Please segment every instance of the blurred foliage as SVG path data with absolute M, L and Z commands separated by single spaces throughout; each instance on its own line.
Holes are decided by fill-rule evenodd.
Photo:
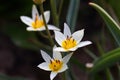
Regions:
M 80 4 L 80 0 L 70 0 L 69 6 L 66 18 L 66 20 L 69 25 L 72 32 L 74 32 L 75 28 L 76 21 L 78 16 L 78 12 Z
M 120 22 L 120 10 L 119 12 L 120 8 L 120 4 L 119 6 L 120 0 L 115 0 L 117 1 L 111 0 L 106 0 L 106 2 L 110 4 L 110 5 L 113 9 L 116 15 Z
M 115 21 L 104 9 L 97 5 L 93 3 L 90 3 L 90 5 L 96 9 L 99 13 L 105 22 L 108 28 L 116 41 L 118 45 L 119 47 L 120 45 L 120 36 L 119 38 L 120 34 L 120 27 Z
M 0 80 L 29 80 L 24 78 L 18 77 L 13 77 L 2 74 L 0 74 Z
M 49 52 L 51 49 L 49 45 L 47 40 L 41 39 L 42 37 L 41 33 L 34 32 L 30 32 L 26 31 L 26 28 L 27 26 L 21 22 L 19 17 L 22 15 L 31 16 L 31 10 L 33 3 L 32 1 L 28 0 L 23 0 L 25 1 L 19 0 L 11 0 L 10 2 L 4 1 L 6 0 L 1 0 L 0 3 L 0 14 L 1 12 L 0 19 L 0 25 L 1 23 L 0 31 L 4 33 L 10 37 L 14 44 L 20 47 L 31 50 L 37 50 L 41 49 Z M 97 56 L 96 58 L 97 51 L 96 48 L 97 47 L 98 49 L 98 46 L 93 47 L 96 51 L 94 52 L 88 49 L 85 49 L 85 52 L 89 54 L 93 59 L 94 57 L 93 61 L 94 65 L 92 69 L 90 70 L 87 69 L 84 64 L 78 61 L 77 59 L 73 58 L 71 61 L 72 63 L 77 65 L 79 68 L 80 69 L 84 71 L 88 70 L 89 73 L 93 75 L 94 77 L 95 78 L 91 80 L 103 80 L 99 74 L 98 73 L 104 70 L 105 70 L 107 75 L 108 79 L 112 80 L 112 75 L 110 71 L 109 67 L 116 65 L 117 62 L 120 61 L 120 48 L 117 46 L 114 47 L 117 49 L 113 49 L 110 51 L 106 52 L 101 56 Z M 119 24 L 120 20 L 120 4 L 119 6 L 120 0 L 115 0 L 117 1 L 111 0 L 93 0 L 96 4 L 97 6 L 92 5 L 96 10 L 100 14 L 99 17 L 102 17 L 105 23 L 111 34 L 108 34 L 111 36 L 112 33 L 113 38 L 117 41 L 113 41 L 120 46 L 120 28 Z M 65 18 L 61 17 L 66 15 L 65 19 L 70 26 L 72 30 L 72 32 L 74 32 L 76 24 L 77 21 L 79 23 L 77 24 L 81 24 L 77 20 L 78 16 L 82 16 L 79 14 L 79 9 L 81 8 L 80 1 L 85 1 L 83 0 L 69 0 L 68 2 L 64 0 L 64 3 L 70 4 L 69 5 L 66 9 L 66 5 L 62 5 L 65 6 L 60 8 L 64 9 L 59 11 L 64 11 L 68 13 L 66 14 L 61 14 L 65 12 L 60 12 L 60 17 L 57 14 L 57 8 L 55 15 L 57 15 L 56 20 L 57 19 L 61 20 Z M 5 75 L 0 75 L 0 79 L 3 80 L 26 80 L 22 78 L 15 78 L 9 77 Z M 50 8 L 50 1 L 45 0 L 48 2 L 44 4 L 48 5 L 44 7 L 46 8 Z M 99 36 L 95 36 L 95 38 L 97 38 L 102 35 L 100 35 L 100 31 L 93 31 L 94 33 L 98 33 Z M 57 7 L 59 7 L 59 3 L 60 2 L 56 1 L 57 5 Z M 67 74 L 67 76 L 69 76 L 74 77 L 70 74 Z M 62 21 L 58 21 L 60 22 L 59 23 L 55 25 L 59 25 Z M 86 9 L 82 10 L 85 11 L 89 13 Z M 101 43 L 101 47 L 104 48 L 103 46 Z M 91 27 L 91 31 L 93 28 L 94 27 Z M 92 21 L 88 21 L 91 23 L 92 23 Z M 71 73 L 71 71 L 67 72 L 70 73 Z M 97 16 L 93 16 L 91 17 L 95 17 Z M 102 26 L 96 25 L 100 27 Z M 107 40 L 105 41 L 109 41 L 111 40 Z M 114 42 L 110 42 L 108 43 L 112 43 Z M 104 51 L 101 51 L 101 52 L 105 52 Z M 90 14 L 90 15 L 94 15 L 92 14 Z M 108 70 L 106 70 L 107 67 Z M 85 6 L 87 5 L 82 5 Z M 105 34 L 106 35 L 107 31 Z M 95 44 L 97 45 L 96 42 Z M 56 0 L 52 0 L 54 1 Z M 91 7 L 90 5 L 89 7 Z M 93 23 L 95 23 L 94 21 Z M 111 46 L 113 46 L 112 44 Z M 99 52 L 100 54 L 100 50 Z M 98 4 L 100 5 L 97 5 Z M 97 18 L 96 19 L 97 21 Z M 94 41 L 94 38 L 93 39 Z
M 105 54 L 97 59 L 94 63 L 94 67 L 91 69 L 90 74 L 90 75 L 95 74 L 97 74 L 95 73 L 101 70 L 106 69 L 106 67 L 108 67 L 112 65 L 115 65 L 116 63 L 116 62 L 120 61 L 119 57 L 120 55 L 120 48 L 119 48 L 117 49 L 116 49 Z
M 25 14 L 23 15 L 28 14 L 28 11 L 31 11 L 31 6 L 33 3 L 33 2 L 29 0 L 25 0 L 23 1 L 19 0 L 15 1 L 17 0 L 11 0 L 10 2 L 4 1 L 6 0 L 1 0 L 0 3 L 1 7 L 0 5 L 0 13 L 1 13 L 0 17 L 10 19 L 18 18 L 21 14 Z M 21 6 L 22 4 L 22 8 Z
M 11 40 L 15 43 L 14 44 L 23 48 L 25 48 L 33 50 L 39 50 L 41 47 L 41 49 L 50 51 L 50 47 L 48 46 L 44 46 L 45 44 L 39 42 L 37 37 L 36 34 L 37 33 L 31 32 L 26 31 L 26 29 L 27 25 L 23 24 L 20 19 L 21 14 L 22 15 L 27 15 L 25 16 L 30 15 L 31 17 L 31 13 L 33 2 L 28 0 L 22 1 L 17 1 L 13 0 L 9 3 L 6 3 L 6 1 L 1 2 L 0 4 L 1 4 L 0 8 L 1 14 L 0 18 L 1 17 L 0 21 L 1 19 L 2 28 L 1 26 L 2 30 L 1 31 L 9 36 L 10 36 Z M 8 13 L 9 10 L 9 15 Z M 22 4 L 22 8 L 21 6 Z
M 22 27 L 22 25 L 20 26 L 13 23 L 11 24 L 10 22 L 9 25 L 4 25 L 5 27 L 4 26 L 4 31 L 7 35 L 11 37 L 11 39 L 15 44 L 24 48 L 33 49 L 33 50 L 36 49 L 40 49 L 36 46 L 35 46 L 34 42 L 32 41 L 37 40 L 36 37 L 36 35 L 35 34 L 31 32 L 27 32 L 25 27 Z

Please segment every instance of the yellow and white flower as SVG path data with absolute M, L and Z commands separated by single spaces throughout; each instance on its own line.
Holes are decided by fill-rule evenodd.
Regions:
M 91 41 L 85 41 L 79 42 L 82 40 L 84 33 L 84 29 L 80 30 L 77 31 L 72 34 L 71 33 L 69 26 L 65 23 L 64 24 L 64 33 L 62 33 L 59 31 L 54 31 L 55 35 L 55 38 L 56 42 L 62 47 L 58 47 L 54 48 L 54 51 L 58 51 L 65 52 L 70 51 L 74 51 L 79 48 L 82 47 L 83 47 L 92 43 Z
M 30 27 L 27 27 L 27 30 L 30 31 L 41 31 L 46 30 L 45 27 L 45 25 L 41 14 L 40 17 L 37 9 L 35 5 L 33 5 L 32 10 L 32 18 L 25 16 L 20 16 L 20 18 L 22 21 L 24 23 Z M 50 18 L 50 11 L 45 11 L 44 14 L 46 22 L 47 24 L 49 22 Z M 47 25 L 49 30 L 60 30 L 58 28 L 52 25 Z
M 41 50 L 41 54 L 43 58 L 43 59 L 46 61 L 42 63 L 37 66 L 42 69 L 47 71 L 51 71 L 50 78 L 50 80 L 53 80 L 57 74 L 62 72 L 68 69 L 68 68 L 67 64 L 73 53 L 71 53 L 62 58 L 62 57 L 61 53 L 53 51 L 53 58 L 52 58 L 45 52 Z

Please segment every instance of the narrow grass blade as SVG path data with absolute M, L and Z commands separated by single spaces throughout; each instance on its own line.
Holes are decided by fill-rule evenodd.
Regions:
M 120 27 L 115 21 L 103 8 L 98 5 L 94 3 L 89 3 L 89 5 L 90 5 L 97 10 L 105 22 L 108 28 L 112 34 L 118 45 L 119 47 L 120 45 Z
M 66 20 L 70 27 L 72 32 L 75 30 L 75 26 L 77 18 L 79 8 L 80 4 L 80 0 L 70 0 L 69 8 L 68 11 L 67 15 Z
M 116 62 L 120 61 L 120 48 L 118 48 L 116 49 L 111 51 L 105 54 L 99 58 L 94 62 L 94 65 L 90 72 L 90 74 L 95 74 L 95 73 L 100 71 L 101 70 L 106 69 L 106 68 L 111 66 L 115 64 L 116 64 Z

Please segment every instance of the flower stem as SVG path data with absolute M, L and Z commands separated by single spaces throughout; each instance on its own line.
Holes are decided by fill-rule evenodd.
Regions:
M 55 8 L 57 8 L 55 4 L 55 1 L 54 0 L 50 0 L 51 9 L 53 18 L 53 22 L 55 26 L 59 27 L 59 16 L 57 14 L 57 9 Z
M 52 46 L 54 46 L 54 43 L 50 33 L 47 26 L 44 14 L 44 11 L 43 4 L 40 4 L 40 9 L 44 23 L 45 25 L 46 31 L 48 35 L 51 45 Z
M 61 77 L 62 79 L 60 80 L 66 80 L 65 72 L 63 72 L 62 74 L 61 72 Z
M 58 16 L 60 17 L 61 13 L 64 0 L 61 0 L 59 8 Z

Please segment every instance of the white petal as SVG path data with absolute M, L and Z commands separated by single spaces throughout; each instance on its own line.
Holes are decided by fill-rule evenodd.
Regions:
M 33 5 L 32 10 L 32 17 L 35 22 L 36 14 L 39 18 L 39 14 L 37 9 L 35 5 Z
M 66 64 L 67 64 L 71 57 L 73 53 L 69 53 L 63 58 L 63 62 Z
M 52 25 L 47 25 L 49 30 L 53 30 L 60 31 L 60 29 Z
M 74 51 L 78 49 L 78 46 L 76 46 L 74 47 L 69 49 L 69 51 Z
M 55 35 L 55 39 L 57 43 L 61 46 L 62 46 L 62 42 L 66 39 L 64 35 L 60 32 L 58 31 L 54 31 Z
M 42 63 L 37 66 L 38 67 L 42 69 L 47 71 L 51 71 L 49 67 L 49 64 L 45 62 Z
M 27 31 L 41 31 L 45 30 L 45 27 L 43 27 L 35 29 L 32 27 L 27 27 Z
M 28 27 L 27 30 L 30 31 L 41 31 L 46 30 L 45 26 L 42 26 L 42 27 L 35 29 L 32 27 Z M 46 25 L 48 26 L 48 30 L 53 30 L 60 31 L 60 29 L 56 27 L 51 25 Z
M 27 31 L 37 31 L 32 27 L 27 27 Z
M 68 66 L 65 64 L 64 63 L 61 69 L 62 70 L 57 71 L 60 73 L 68 69 Z
M 47 24 L 49 22 L 50 18 L 50 11 L 45 11 L 44 14 L 46 22 Z M 42 19 L 43 21 L 42 15 L 40 15 L 40 19 Z
M 56 49 L 57 47 L 58 46 L 54 45 L 53 50 L 53 58 L 55 59 L 62 60 L 62 56 L 60 52 L 56 51 L 54 51 L 55 47 Z
M 65 50 L 65 49 L 61 47 L 56 47 L 58 48 L 54 48 L 54 51 L 64 52 L 68 52 L 70 50 Z
M 20 18 L 22 22 L 29 26 L 33 26 L 32 25 L 33 20 L 30 18 L 26 16 L 21 16 Z
M 45 52 L 41 50 L 41 54 L 44 60 L 49 63 L 51 59 L 51 57 Z
M 80 42 L 78 45 L 78 47 L 83 47 L 88 45 L 93 43 L 90 41 L 83 41 L 84 42 Z
M 53 48 L 54 51 L 54 48 L 58 48 L 57 47 L 55 44 Z
M 84 35 L 84 29 L 77 31 L 72 34 L 73 40 L 74 38 L 77 42 L 77 44 L 80 42 Z
M 53 51 L 53 58 L 55 59 L 62 60 L 62 56 L 60 52 L 56 51 Z
M 65 37 L 69 36 L 70 37 L 71 36 L 71 32 L 69 27 L 65 22 L 64 25 L 64 33 Z
M 51 72 L 50 76 L 50 80 L 53 80 L 57 74 L 56 72 Z

